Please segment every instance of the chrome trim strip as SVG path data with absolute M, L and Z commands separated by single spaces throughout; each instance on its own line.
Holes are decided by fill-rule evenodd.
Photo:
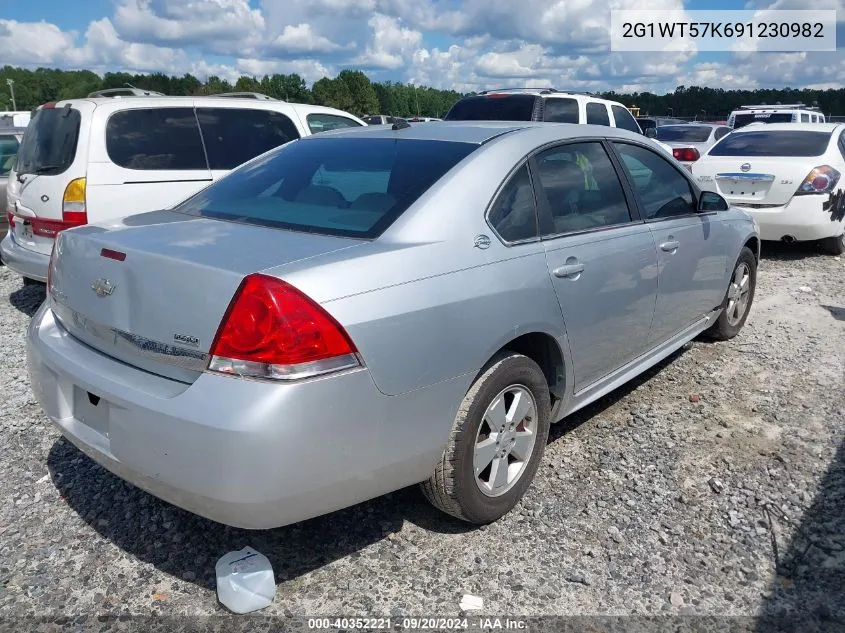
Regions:
M 84 339 L 89 337 L 112 348 L 157 362 L 174 366 L 184 369 L 200 372 L 206 370 L 210 358 L 209 354 L 178 346 L 159 342 L 98 323 L 58 302 L 54 294 L 49 304 L 56 318 L 64 328 L 84 342 L 91 344 Z M 87 337 L 79 337 L 79 333 L 84 333 Z M 107 353 L 108 349 L 100 349 Z
M 716 173 L 716 179 L 723 179 L 746 180 L 765 182 L 772 182 L 775 180 L 775 176 L 771 174 L 753 173 L 734 173 L 729 172 L 725 173 Z

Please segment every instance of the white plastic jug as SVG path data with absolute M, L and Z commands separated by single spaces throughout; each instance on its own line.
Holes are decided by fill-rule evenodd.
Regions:
M 269 560 L 263 555 L 248 546 L 243 549 L 227 553 L 219 559 L 216 565 L 217 592 L 220 602 L 230 610 L 239 614 L 247 613 L 264 608 L 272 602 L 275 596 L 276 586 L 272 567 Z

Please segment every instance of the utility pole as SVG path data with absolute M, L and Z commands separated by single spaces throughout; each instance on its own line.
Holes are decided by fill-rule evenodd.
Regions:
M 6 81 L 10 89 L 12 105 L 13 110 L 17 110 L 14 92 L 14 80 L 10 78 L 7 78 Z

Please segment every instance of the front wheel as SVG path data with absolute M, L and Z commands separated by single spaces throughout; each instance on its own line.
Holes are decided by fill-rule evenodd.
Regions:
M 422 485 L 423 493 L 432 504 L 448 514 L 473 523 L 484 524 L 495 521 L 511 510 L 523 495 L 533 479 L 543 455 L 550 425 L 550 392 L 545 376 L 536 362 L 521 354 L 507 352 L 494 357 L 471 387 L 460 406 L 445 451 L 431 478 Z
M 841 235 L 820 240 L 820 246 L 824 252 L 831 255 L 838 256 L 845 254 L 845 233 L 841 234 Z
M 727 340 L 736 336 L 742 328 L 748 316 L 753 300 L 756 287 L 757 262 L 753 253 L 748 247 L 743 247 L 734 268 L 723 304 L 724 308 L 718 319 L 708 331 L 709 336 L 717 340 Z

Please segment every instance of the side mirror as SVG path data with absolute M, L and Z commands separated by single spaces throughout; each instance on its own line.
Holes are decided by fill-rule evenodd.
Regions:
M 729 210 L 729 204 L 722 196 L 714 192 L 704 191 L 699 200 L 698 209 L 701 212 Z
M 647 128 L 644 133 L 645 136 L 649 138 L 656 139 L 657 135 L 656 128 Z

